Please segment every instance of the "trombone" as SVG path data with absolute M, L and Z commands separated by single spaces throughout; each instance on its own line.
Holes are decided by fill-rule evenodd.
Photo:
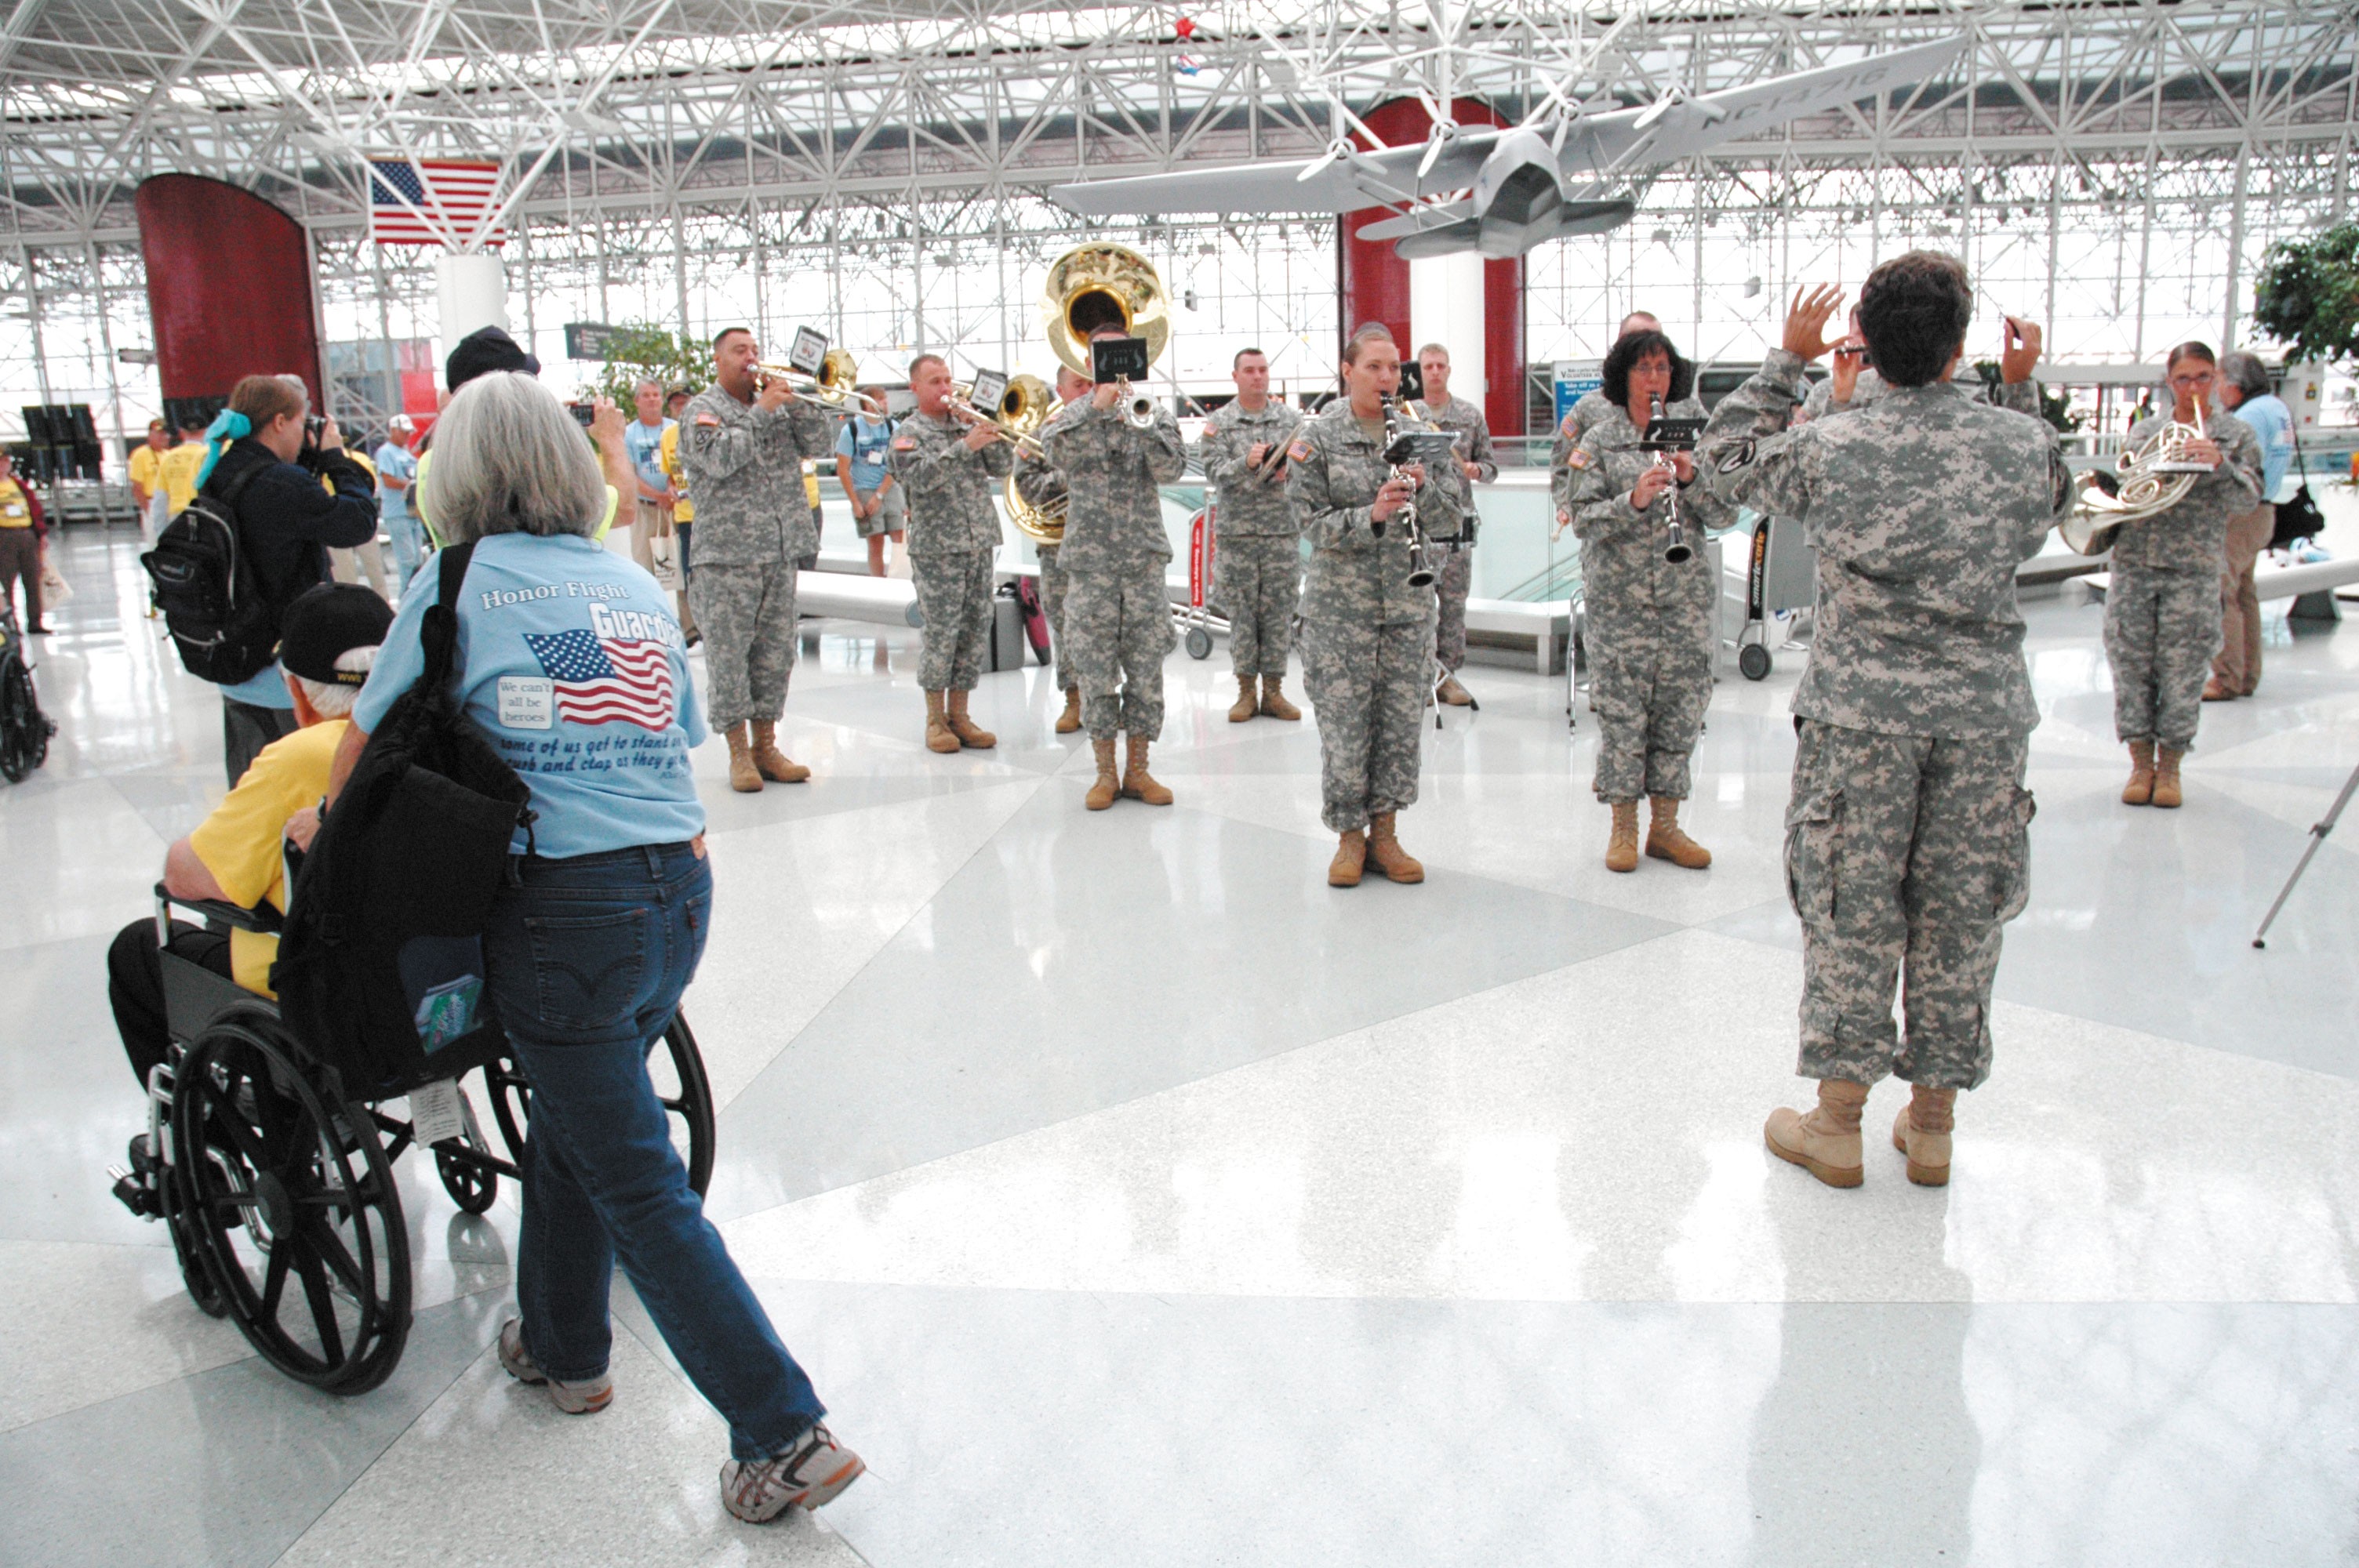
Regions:
M 1026 373 L 1011 377 L 994 411 L 987 412 L 973 405 L 973 383 L 954 384 L 950 403 L 951 411 L 974 425 L 994 427 L 1022 455 L 1044 460 L 1045 449 L 1035 433 L 1045 424 L 1054 406 L 1054 393 L 1046 381 Z
M 760 383 L 779 382 L 799 396 L 841 410 L 855 410 L 871 417 L 882 417 L 886 411 L 881 402 L 856 390 L 857 362 L 850 351 L 839 348 L 827 351 L 817 376 L 783 362 L 758 362 L 753 367 Z

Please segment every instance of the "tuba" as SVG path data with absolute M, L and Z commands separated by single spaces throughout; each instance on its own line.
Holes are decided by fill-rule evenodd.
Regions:
M 1150 364 L 1161 355 L 1169 341 L 1170 324 L 1168 297 L 1152 265 L 1131 249 L 1108 243 L 1092 243 L 1069 251 L 1050 265 L 1039 305 L 1049 345 L 1060 361 L 1083 377 L 1093 373 L 1088 339 L 1093 331 L 1111 322 L 1118 322 L 1128 335 L 1145 340 Z M 1151 426 L 1156 418 L 1153 397 L 1125 385 L 1120 399 L 1125 420 L 1138 429 Z
M 2137 449 L 2123 453 L 2116 462 L 2117 493 L 2084 488 L 2071 513 L 2057 527 L 2067 546 L 2084 556 L 2100 556 L 2110 550 L 2122 525 L 2152 518 L 2179 503 L 2210 467 L 2187 459 L 2189 443 L 2207 438 L 2201 406 L 2197 405 L 2192 424 L 2168 419 L 2159 432 Z
M 998 406 L 995 423 L 1018 445 L 1019 453 L 1038 459 L 1040 454 L 1037 435 L 1055 408 L 1055 395 L 1048 383 L 1036 376 L 1021 373 L 1012 377 Z M 1017 530 L 1038 545 L 1055 546 L 1062 543 L 1066 506 L 1062 496 L 1037 508 L 1020 495 L 1013 471 L 1005 482 L 1004 494 L 1008 515 Z

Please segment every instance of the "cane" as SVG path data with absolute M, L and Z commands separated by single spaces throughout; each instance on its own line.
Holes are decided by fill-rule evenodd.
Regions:
M 2310 829 L 2310 839 L 2299 861 L 2256 931 L 2252 945 L 2256 949 L 2264 948 L 2266 934 L 2318 850 L 2334 828 L 2341 815 L 2359 787 L 2359 767 L 2354 767 L 2352 776 L 2346 782 L 2327 815 Z

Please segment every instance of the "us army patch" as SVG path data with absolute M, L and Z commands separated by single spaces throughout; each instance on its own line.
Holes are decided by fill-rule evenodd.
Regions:
M 1755 460 L 1756 443 L 1753 438 L 1746 438 L 1734 442 L 1730 449 L 1721 459 L 1718 464 L 1719 471 L 1731 474 Z
M 913 451 L 918 449 L 914 437 L 907 435 L 897 436 L 893 443 L 894 449 L 901 451 Z

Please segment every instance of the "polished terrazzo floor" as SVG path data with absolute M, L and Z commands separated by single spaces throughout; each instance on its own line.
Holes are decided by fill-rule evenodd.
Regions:
M 218 699 L 176 669 L 137 607 L 134 550 L 125 534 L 60 546 L 81 597 L 60 614 L 38 678 L 62 732 L 44 771 L 0 795 L 0 1563 L 2336 1563 L 2359 1556 L 2359 827 L 2325 848 L 2262 954 L 2248 935 L 2359 752 L 2359 629 L 2272 637 L 2262 697 L 2207 710 L 2181 812 L 2124 809 L 2094 607 L 2033 605 L 2035 879 L 1999 977 L 1995 1075 L 1962 1105 L 1955 1184 L 1920 1191 L 1873 1144 L 1864 1189 L 1832 1193 L 1762 1152 L 1762 1114 L 1805 1093 L 1791 1075 L 1799 944 L 1777 869 L 1796 665 L 1716 691 L 1690 820 L 1716 866 L 1605 873 L 1590 721 L 1567 733 L 1561 683 L 1485 666 L 1469 676 L 1484 708 L 1429 734 L 1425 799 L 1402 823 L 1429 882 L 1328 890 L 1312 727 L 1225 723 L 1226 666 L 1174 654 L 1160 773 L 1180 804 L 1085 814 L 1086 746 L 1053 736 L 1047 671 L 987 676 L 973 706 L 1002 746 L 946 760 L 923 751 L 914 633 L 810 622 L 784 735 L 813 783 L 734 796 L 715 746 L 700 757 L 718 881 L 713 943 L 688 1002 L 724 1106 L 712 1213 L 872 1473 L 818 1519 L 756 1531 L 722 1516 L 712 1479 L 726 1441 L 624 1290 L 612 1411 L 569 1420 L 501 1374 L 487 1346 L 507 1302 L 513 1193 L 481 1221 L 460 1215 L 414 1156 L 401 1171 L 423 1305 L 402 1367 L 382 1390 L 340 1401 L 281 1379 L 182 1295 L 163 1235 L 117 1207 L 102 1174 L 144 1117 L 104 1010 L 103 946 L 220 789 Z

